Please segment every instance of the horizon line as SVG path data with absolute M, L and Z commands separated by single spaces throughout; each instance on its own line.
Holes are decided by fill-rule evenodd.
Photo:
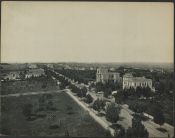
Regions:
M 87 62 L 72 61 L 65 61 L 51 62 L 49 62 L 45 61 L 47 62 L 37 61 L 35 62 L 0 62 L 0 64 L 19 64 L 34 63 L 55 63 L 53 64 L 58 63 L 78 63 L 83 64 L 81 63 L 92 64 L 114 64 L 118 63 L 123 64 L 133 63 L 140 64 L 146 63 L 146 64 L 150 63 L 148 64 L 174 64 L 174 62 L 151 62 L 147 61 L 143 62 L 133 62 L 135 61 L 131 62 L 89 62 L 85 61 Z

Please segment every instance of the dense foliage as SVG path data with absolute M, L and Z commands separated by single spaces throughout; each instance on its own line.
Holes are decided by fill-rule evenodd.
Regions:
M 161 108 L 159 105 L 157 105 L 154 107 L 154 111 L 153 115 L 154 119 L 153 119 L 155 123 L 159 124 L 160 126 L 164 124 L 165 120 L 165 118 Z
M 94 70 L 75 70 L 67 69 L 64 69 L 60 70 L 56 70 L 57 72 L 65 76 L 70 78 L 71 79 L 75 81 L 79 81 L 77 82 L 82 83 L 88 84 L 89 81 L 94 81 L 96 78 L 96 71 Z
M 114 123 L 116 123 L 119 119 L 120 107 L 115 105 L 115 103 L 112 103 L 108 105 L 106 109 L 106 119 L 111 122 Z
M 135 112 L 138 113 L 142 113 L 146 111 L 147 107 L 145 104 L 137 102 L 138 103 L 133 103 L 129 105 L 129 108 Z
M 99 110 L 104 110 L 105 105 L 105 101 L 101 99 L 98 99 L 94 101 L 93 106 L 92 106 L 94 110 L 101 111 Z
M 130 138 L 128 137 L 135 138 L 148 138 L 148 133 L 144 126 L 141 122 L 141 120 L 138 116 L 137 119 L 135 116 L 132 120 L 132 127 L 129 127 L 126 132 L 126 137 Z
M 103 91 L 104 92 L 104 96 L 107 97 L 110 95 L 111 95 L 112 91 L 114 91 L 122 88 L 120 87 L 122 86 L 120 82 L 116 82 L 116 83 L 112 81 L 107 81 L 109 82 L 103 83 L 99 82 L 95 84 L 93 84 L 93 87 L 95 87 L 95 91 L 98 92 Z
M 88 103 L 92 103 L 93 101 L 93 99 L 91 95 L 89 93 L 88 95 L 87 93 L 85 102 Z
M 77 96 L 82 97 L 86 97 L 87 92 L 87 88 L 85 87 L 80 88 L 72 84 L 70 84 L 69 87 L 72 91 L 72 92 L 77 94 Z

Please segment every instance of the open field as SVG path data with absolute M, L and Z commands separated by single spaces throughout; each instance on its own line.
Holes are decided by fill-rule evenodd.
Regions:
M 30 92 L 34 91 L 38 91 L 53 90 L 58 89 L 58 87 L 54 81 L 50 79 L 44 78 L 33 78 L 33 79 L 14 81 L 7 81 L 1 82 L 1 89 L 0 94 L 3 95 L 19 93 Z
M 87 112 L 86 112 L 75 103 L 67 94 L 63 93 L 54 94 L 38 95 L 29 96 L 11 97 L 1 99 L 1 123 L 0 121 L 1 127 L 1 134 L 12 135 L 23 135 L 46 136 L 88 136 L 105 136 L 105 131 L 89 116 Z M 23 112 L 24 108 L 26 104 L 32 104 L 33 109 L 32 110 L 32 116 L 30 116 L 30 119 L 27 119 Z M 53 104 L 48 104 L 49 101 L 52 101 Z M 49 106 L 52 105 L 52 108 Z

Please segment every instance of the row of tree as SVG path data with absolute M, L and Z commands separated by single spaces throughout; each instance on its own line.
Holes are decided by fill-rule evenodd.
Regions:
M 104 97 L 109 97 L 107 96 L 111 95 L 112 91 L 119 90 L 117 89 L 121 89 L 122 85 L 121 82 L 117 82 L 109 81 L 105 83 L 99 82 L 95 83 L 97 84 L 92 83 L 90 87 L 96 88 L 95 89 L 95 91 L 98 92 L 103 91 L 104 93 Z
M 96 76 L 95 77 L 96 71 L 94 70 L 79 70 L 67 69 L 63 69 L 61 70 L 56 70 L 57 72 L 67 77 L 68 77 L 73 80 L 77 82 L 78 81 L 79 83 L 83 83 L 88 84 L 89 81 L 95 80 Z
M 72 91 L 72 92 L 77 94 L 78 97 L 86 97 L 87 93 L 87 88 L 85 87 L 80 88 L 72 84 L 70 84 L 69 87 Z
M 141 88 L 143 87 L 138 87 L 135 89 L 131 87 L 132 88 L 127 89 L 123 89 L 122 91 L 122 89 L 118 90 L 117 94 L 115 94 L 115 100 L 117 103 L 121 103 L 129 98 L 130 96 L 138 98 L 142 96 L 147 98 L 150 97 L 154 96 L 155 95 L 149 87 L 145 87 Z

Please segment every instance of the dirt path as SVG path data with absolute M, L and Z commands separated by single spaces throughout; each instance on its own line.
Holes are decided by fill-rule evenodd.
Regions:
M 112 123 L 110 123 L 105 119 L 101 117 L 97 116 L 95 111 L 91 111 L 93 110 L 91 109 L 84 103 L 80 101 L 77 97 L 73 95 L 71 91 L 68 89 L 66 92 L 71 98 L 75 100 L 78 104 L 79 105 L 86 111 L 88 111 L 89 115 L 93 118 L 94 118 L 95 121 L 101 125 L 104 129 L 109 130 L 112 136 L 114 136 L 114 134 L 115 130 L 109 127 L 111 124 Z

